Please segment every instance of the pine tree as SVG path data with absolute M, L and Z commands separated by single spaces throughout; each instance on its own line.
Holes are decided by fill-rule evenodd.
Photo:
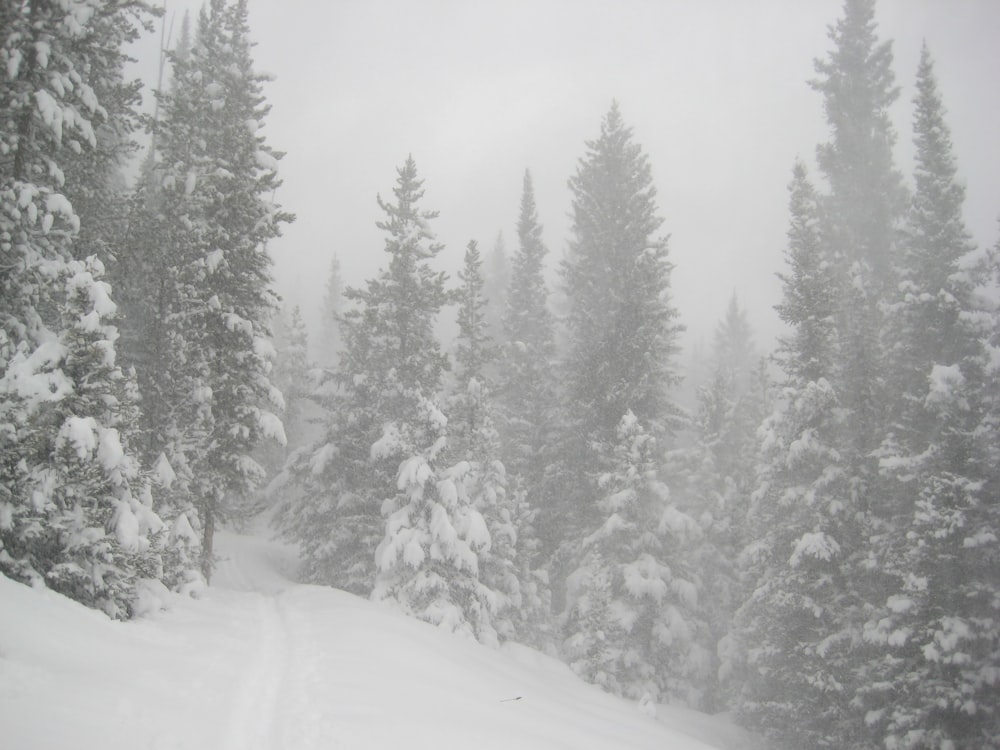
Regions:
M 729 634 L 736 609 L 742 603 L 745 584 L 738 557 L 747 541 L 747 521 L 751 495 L 756 479 L 757 429 L 769 411 L 769 379 L 765 362 L 756 361 L 749 322 L 735 295 L 716 331 L 711 361 L 712 377 L 698 388 L 698 403 L 690 426 L 691 446 L 672 452 L 668 459 L 674 497 L 680 508 L 699 520 L 703 535 L 694 552 L 701 580 L 702 615 L 707 622 L 705 650 L 714 655 L 718 646 Z M 723 685 L 718 683 L 716 668 L 707 673 L 704 702 L 707 709 L 718 709 L 722 704 Z
M 814 382 L 832 376 L 835 353 L 834 348 L 836 324 L 837 294 L 835 267 L 821 239 L 819 197 L 809 180 L 805 164 L 797 160 L 793 170 L 793 179 L 789 186 L 790 198 L 789 206 L 790 222 L 785 260 L 789 270 L 778 274 L 783 286 L 783 299 L 775 308 L 782 320 L 792 331 L 778 341 L 777 361 L 790 379 L 806 382 Z
M 828 737 L 837 737 L 850 722 L 850 689 L 843 677 L 851 669 L 850 646 L 855 639 L 850 614 L 858 603 L 842 573 L 851 533 L 851 516 L 844 500 L 852 496 L 839 443 L 844 417 L 836 387 L 837 339 L 836 286 L 831 283 L 835 267 L 818 222 L 817 199 L 800 162 L 789 187 L 788 273 L 782 275 L 783 295 L 777 310 L 792 332 L 779 342 L 777 361 L 783 372 L 782 388 L 773 411 L 761 424 L 759 464 L 747 520 L 749 535 L 739 564 L 747 570 L 747 598 L 736 613 L 732 633 L 721 645 L 723 675 L 742 720 L 789 747 L 818 746 Z
M 413 433 L 388 433 L 372 447 L 373 456 L 386 457 L 409 453 L 400 465 L 397 480 L 398 494 L 385 503 L 386 524 L 384 537 L 375 552 L 376 575 L 372 598 L 378 601 L 393 601 L 405 612 L 452 632 L 464 633 L 488 643 L 497 643 L 497 636 L 491 616 L 494 605 L 487 590 L 479 581 L 479 553 L 490 548 L 491 540 L 485 521 L 467 494 L 464 479 L 471 466 L 464 461 L 442 472 L 435 465 L 446 440 L 444 432 L 447 420 L 430 401 L 423 399 L 418 406 L 425 421 L 421 434 L 434 439 L 426 448 L 413 443 Z
M 130 450 L 136 398 L 127 376 L 115 363 L 117 331 L 110 321 L 115 311 L 100 259 L 72 260 L 81 224 L 66 194 L 83 195 L 100 181 L 84 184 L 76 168 L 98 148 L 98 130 L 124 128 L 135 115 L 128 106 L 104 108 L 98 97 L 118 86 L 124 39 L 131 37 L 146 12 L 139 8 L 107 8 L 96 18 L 90 5 L 33 3 L 0 7 L 5 75 L 0 83 L 0 106 L 6 114 L 0 129 L 0 331 L 0 509 L 0 571 L 19 580 L 43 583 L 75 599 L 120 618 L 131 614 L 137 586 L 143 578 L 164 575 L 155 547 L 162 524 L 152 510 L 147 482 Z M 77 181 L 67 186 L 67 174 Z
M 158 190 L 146 207 L 153 214 L 143 226 L 158 232 L 158 244 L 144 237 L 141 244 L 159 255 L 151 264 L 162 272 L 146 300 L 157 309 L 142 317 L 153 324 L 158 353 L 142 390 L 157 405 L 146 415 L 150 456 L 163 454 L 177 477 L 175 515 L 184 514 L 201 532 L 201 568 L 206 579 L 211 575 L 213 530 L 252 496 L 264 473 L 251 455 L 261 438 L 285 439 L 280 422 L 271 410 L 282 402 L 269 380 L 272 355 L 269 324 L 278 300 L 270 288 L 270 262 L 265 243 L 279 235 L 281 224 L 293 218 L 270 201 L 277 186 L 277 154 L 266 144 L 259 130 L 269 110 L 261 90 L 265 77 L 254 72 L 245 0 L 228 7 L 223 0 L 214 0 L 200 14 L 194 43 L 187 57 L 173 55 L 175 85 L 161 97 L 162 119 L 157 132 L 161 161 L 155 176 Z
M 690 564 L 693 543 L 701 536 L 697 522 L 674 506 L 666 486 L 658 479 L 656 443 L 630 412 L 619 423 L 610 470 L 597 480 L 602 494 L 599 506 L 605 521 L 581 543 L 579 567 L 569 576 L 564 629 L 564 654 L 579 675 L 621 696 L 658 701 L 679 700 L 691 705 L 699 705 L 710 659 L 703 645 L 706 640 L 699 609 L 699 580 Z
M 432 270 L 431 263 L 443 247 L 435 241 L 429 223 L 437 214 L 418 207 L 424 192 L 412 157 L 398 171 L 393 203 L 377 198 L 386 218 L 376 225 L 386 233 L 384 250 L 389 256 L 388 266 L 363 289 L 348 288 L 344 295 L 350 306 L 340 320 L 344 349 L 332 378 L 321 384 L 315 398 L 326 413 L 324 434 L 316 443 L 291 458 L 289 470 L 297 489 L 281 512 L 280 523 L 286 535 L 300 543 L 304 558 L 303 574 L 310 581 L 329 584 L 360 594 L 370 594 L 375 581 L 375 551 L 385 534 L 382 513 L 383 502 L 396 498 L 399 464 L 433 447 L 438 437 L 425 415 L 439 394 L 447 361 L 434 334 L 434 321 L 451 296 L 445 287 L 446 275 Z
M 275 351 L 274 364 L 270 377 L 272 383 L 281 393 L 284 406 L 281 416 L 286 438 L 285 445 L 270 442 L 259 446 L 257 453 L 258 459 L 271 480 L 281 472 L 290 452 L 302 446 L 308 441 L 309 427 L 309 400 L 312 390 L 308 352 L 308 338 L 299 306 L 295 305 L 289 311 L 285 307 L 276 315 L 271 326 Z
M 974 277 L 969 271 L 973 249 L 962 218 L 963 188 L 957 181 L 951 141 L 928 50 L 923 48 L 918 72 L 914 124 L 916 151 L 915 192 L 910 211 L 908 232 L 898 261 L 899 291 L 888 313 L 893 403 L 891 430 L 880 451 L 880 469 L 888 480 L 884 531 L 874 539 L 881 566 L 892 578 L 887 598 L 878 602 L 866 625 L 865 637 L 875 647 L 862 689 L 869 710 L 866 720 L 876 742 L 921 747 L 996 747 L 1000 715 L 996 708 L 998 688 L 988 674 L 1000 673 L 995 617 L 998 588 L 998 527 L 990 496 L 982 494 L 990 474 L 979 446 L 982 415 L 988 410 L 982 389 L 991 385 L 983 370 L 983 343 L 975 326 Z M 891 689 L 892 703 L 884 702 Z
M 463 269 L 458 274 L 461 285 L 458 291 L 458 335 L 455 346 L 455 389 L 448 402 L 450 447 L 453 455 L 481 455 L 484 446 L 477 444 L 482 436 L 484 424 L 492 419 L 488 412 L 486 401 L 492 388 L 488 374 L 495 356 L 494 346 L 486 331 L 485 309 L 486 303 L 483 292 L 482 262 L 477 243 L 471 239 L 466 250 Z
M 344 287 L 340 259 L 335 253 L 332 259 L 322 302 L 320 333 L 318 351 L 319 360 L 321 365 L 330 368 L 334 368 L 343 345 L 341 336 L 339 318 L 343 312 L 344 298 L 343 300 Z
M 678 380 L 670 362 L 676 350 L 677 313 L 667 300 L 671 269 L 666 240 L 655 235 L 663 220 L 656 215 L 655 190 L 648 161 L 622 120 L 617 104 L 613 104 L 602 124 L 600 138 L 587 144 L 588 151 L 569 183 L 573 197 L 573 222 L 569 256 L 562 262 L 562 274 L 570 307 L 567 322 L 569 351 L 563 368 L 566 374 L 568 402 L 575 405 L 579 430 L 573 430 L 596 442 L 611 444 L 619 421 L 628 410 L 657 432 L 667 432 L 673 409 L 666 390 Z
M 676 413 L 667 391 L 677 380 L 672 361 L 677 349 L 676 338 L 680 328 L 668 297 L 671 268 L 666 239 L 655 235 L 663 221 L 658 217 L 649 161 L 623 122 L 616 102 L 603 120 L 599 138 L 587 144 L 587 152 L 569 183 L 573 198 L 573 225 L 569 252 L 561 267 L 568 307 L 565 321 L 567 350 L 560 367 L 563 404 L 552 488 L 539 525 L 550 551 L 556 551 L 554 587 L 564 573 L 577 567 L 572 558 L 581 540 L 602 524 L 596 479 L 610 467 L 619 421 L 630 412 L 657 441 L 671 432 Z
M 518 223 L 518 251 L 513 260 L 503 324 L 503 358 L 498 371 L 503 460 L 511 475 L 520 479 L 530 496 L 540 495 L 546 465 L 550 459 L 548 448 L 551 442 L 555 393 L 551 371 L 555 350 L 553 316 L 548 307 L 548 294 L 544 274 L 547 250 L 542 240 L 542 227 L 539 223 L 530 172 L 525 171 Z
M 873 0 L 845 0 L 843 17 L 829 29 L 833 47 L 827 60 L 815 62 L 819 78 L 811 84 L 822 93 L 832 140 L 818 148 L 819 165 L 830 191 L 815 198 L 800 168 L 793 183 L 789 258 L 792 265 L 779 313 L 794 326 L 794 334 L 783 342 L 779 354 L 785 377 L 785 389 L 763 431 L 762 462 L 750 520 L 756 537 L 747 550 L 756 587 L 740 613 L 737 631 L 749 669 L 738 702 L 742 716 L 774 738 L 794 746 L 828 743 L 864 747 L 871 745 L 855 694 L 868 680 L 863 630 L 871 605 L 883 598 L 886 577 L 874 558 L 873 540 L 883 526 L 885 497 L 875 454 L 884 434 L 887 383 L 881 338 L 884 333 L 883 300 L 892 287 L 905 192 L 891 157 L 895 138 L 888 111 L 898 94 L 891 69 L 891 45 L 877 40 Z
M 507 298 L 511 277 L 511 265 L 507 255 L 506 244 L 502 230 L 497 235 L 495 242 L 484 263 L 484 292 L 487 302 L 486 311 L 487 333 L 493 340 L 498 342 L 503 340 L 503 321 L 507 308 Z
M 458 463 L 447 471 L 461 483 L 462 493 L 484 520 L 490 541 L 477 551 L 479 590 L 484 602 L 477 617 L 484 623 L 478 628 L 480 639 L 489 643 L 513 639 L 541 647 L 545 645 L 549 629 L 546 585 L 532 568 L 534 545 L 531 523 L 533 515 L 523 488 L 509 486 L 507 469 L 500 457 L 500 440 L 495 424 L 492 381 L 489 374 L 496 362 L 496 349 L 489 337 L 483 292 L 482 262 L 475 242 L 471 241 L 466 252 L 464 269 L 458 275 L 463 284 L 458 291 L 458 336 L 455 347 L 455 389 L 448 402 L 449 424 L 448 454 Z

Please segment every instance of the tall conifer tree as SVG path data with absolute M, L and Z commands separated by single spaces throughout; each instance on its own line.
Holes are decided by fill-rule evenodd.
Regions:
M 882 341 L 885 297 L 894 285 L 899 235 L 906 195 L 891 158 L 895 138 L 888 111 L 898 94 L 893 78 L 891 44 L 877 39 L 873 0 L 845 0 L 842 18 L 829 29 L 833 47 L 827 59 L 817 61 L 814 88 L 821 93 L 832 139 L 818 148 L 819 167 L 830 189 L 814 195 L 799 167 L 792 187 L 789 271 L 779 312 L 793 327 L 793 334 L 783 341 L 778 355 L 785 374 L 784 392 L 762 431 L 762 462 L 751 516 L 756 538 L 747 551 L 755 583 L 739 617 L 738 637 L 742 637 L 749 667 L 738 704 L 743 715 L 769 735 L 792 746 L 834 744 L 864 747 L 870 742 L 856 697 L 859 687 L 868 681 L 863 631 L 870 607 L 883 595 L 886 577 L 874 558 L 872 541 L 884 525 L 887 510 L 875 452 L 882 440 L 888 409 Z
M 160 310 L 145 317 L 154 327 L 161 353 L 155 369 L 147 370 L 144 391 L 156 407 L 146 414 L 151 455 L 164 454 L 179 481 L 174 486 L 180 512 L 201 529 L 201 568 L 207 579 L 211 572 L 214 529 L 252 495 L 264 472 L 250 454 L 263 437 L 285 440 L 282 426 L 271 410 L 281 407 L 281 397 L 269 381 L 272 354 L 269 325 L 278 302 L 271 285 L 267 242 L 280 234 L 280 225 L 292 218 L 270 200 L 279 183 L 276 170 L 279 154 L 267 145 L 260 131 L 269 110 L 262 89 L 265 77 L 254 71 L 245 0 L 227 6 L 224 0 L 214 0 L 201 12 L 193 45 L 187 56 L 174 55 L 174 86 L 161 96 L 162 117 L 157 142 L 162 156 L 155 174 L 156 193 L 145 209 L 152 214 L 143 226 L 159 230 L 158 243 L 145 238 L 142 245 L 157 255 L 162 277 L 149 280 L 158 287 L 145 297 Z
M 438 215 L 419 206 L 424 191 L 412 156 L 398 169 L 393 202 L 377 199 L 386 217 L 376 225 L 385 233 L 384 248 L 389 264 L 363 288 L 348 288 L 344 294 L 349 306 L 340 321 L 344 348 L 332 377 L 321 385 L 316 398 L 327 414 L 323 437 L 293 457 L 289 470 L 297 488 L 283 508 L 279 522 L 287 535 L 301 544 L 304 555 L 304 573 L 307 579 L 367 595 L 375 584 L 375 552 L 385 534 L 382 512 L 383 502 L 396 502 L 398 473 L 401 462 L 421 454 L 426 462 L 437 455 L 444 428 L 434 416 L 447 360 L 434 333 L 434 321 L 451 296 L 445 287 L 446 275 L 433 269 L 432 262 L 444 246 L 436 242 L 429 223 Z M 415 482 L 410 488 L 416 492 L 423 483 Z
M 115 310 L 101 261 L 95 256 L 75 261 L 72 256 L 97 249 L 80 241 L 81 219 L 66 196 L 73 195 L 83 204 L 104 186 L 108 171 L 88 178 L 82 165 L 102 162 L 101 133 L 125 133 L 136 117 L 128 97 L 112 103 L 111 92 L 121 85 L 122 47 L 145 18 L 144 8 L 75 2 L 57 3 L 5 3 L 0 9 L 0 56 L 6 62 L 0 81 L 0 154 L 0 326 L 0 570 L 15 579 L 48 585 L 81 602 L 121 618 L 131 614 L 137 580 L 167 574 L 157 556 L 160 521 L 152 510 L 147 480 L 132 452 L 136 393 L 116 361 Z M 95 213 L 87 211 L 88 231 L 99 235 Z
M 538 501 L 546 464 L 552 458 L 549 450 L 555 393 L 551 371 L 554 355 L 554 319 L 548 305 L 548 291 L 544 276 L 547 251 L 542 239 L 542 228 L 538 218 L 531 175 L 525 171 L 518 223 L 518 249 L 513 259 L 503 324 L 504 345 L 503 356 L 498 372 L 504 462 L 512 476 L 520 478 L 527 492 Z
M 861 683 L 869 711 L 866 718 L 875 742 L 923 747 L 996 747 L 1000 718 L 997 706 L 998 687 L 988 675 L 1000 672 L 1000 642 L 994 622 L 1000 585 L 1000 538 L 994 496 L 985 493 L 992 471 L 984 459 L 982 416 L 990 410 L 985 390 L 994 385 L 982 367 L 985 360 L 974 295 L 972 247 L 962 216 L 964 189 L 956 180 L 956 163 L 929 52 L 924 46 L 918 71 L 914 123 L 916 150 L 915 191 L 905 241 L 898 257 L 899 289 L 889 309 L 890 379 L 893 384 L 892 419 L 879 454 L 886 492 L 884 530 L 873 541 L 881 567 L 892 577 L 885 599 L 876 600 L 864 634 L 875 650 Z
M 561 504 L 550 504 L 542 511 L 560 520 L 550 545 L 578 537 L 600 524 L 595 478 L 608 468 L 611 457 L 603 452 L 616 442 L 618 424 L 627 412 L 657 440 L 670 432 L 676 412 L 667 391 L 678 382 L 673 363 L 679 326 L 669 296 L 671 269 L 666 238 L 657 234 L 663 220 L 657 215 L 656 196 L 649 161 L 623 120 L 616 102 L 602 121 L 599 138 L 587 143 L 587 150 L 569 184 L 573 197 L 571 246 L 561 268 L 568 306 L 565 324 L 568 347 L 560 369 L 564 386 L 559 489 L 555 493 Z

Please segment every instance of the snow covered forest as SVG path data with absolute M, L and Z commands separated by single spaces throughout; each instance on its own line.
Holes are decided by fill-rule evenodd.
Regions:
M 775 346 L 761 348 L 735 294 L 699 370 L 684 371 L 679 350 L 686 312 L 674 304 L 671 249 L 649 157 L 628 123 L 628 103 L 608 102 L 568 179 L 571 223 L 562 256 L 545 245 L 530 164 L 524 172 L 515 239 L 466 245 L 462 269 L 448 274 L 416 158 L 404 158 L 379 197 L 382 270 L 359 286 L 346 286 L 335 254 L 316 272 L 328 277 L 323 330 L 309 341 L 302 309 L 276 294 L 269 248 L 297 209 L 277 203 L 282 153 L 265 138 L 268 77 L 255 67 L 247 0 L 209 0 L 169 49 L 154 114 L 140 112 L 140 84 L 129 79 L 127 44 L 157 30 L 157 13 L 143 3 L 108 0 L 0 0 L 0 572 L 6 579 L 55 592 L 117 620 L 139 620 L 180 600 L 194 608 L 214 581 L 217 533 L 269 520 L 272 533 L 298 550 L 300 580 L 379 602 L 492 650 L 514 642 L 564 661 L 580 678 L 626 700 L 726 714 L 774 748 L 1000 748 L 1000 244 L 978 247 L 963 220 L 964 193 L 932 49 L 923 47 L 907 123 L 891 118 L 898 97 L 891 41 L 880 37 L 874 0 L 845 0 L 807 79 L 829 128 L 813 159 L 788 164 L 787 234 L 776 310 L 785 327 Z M 914 141 L 913 164 L 897 164 L 895 146 L 900 137 Z

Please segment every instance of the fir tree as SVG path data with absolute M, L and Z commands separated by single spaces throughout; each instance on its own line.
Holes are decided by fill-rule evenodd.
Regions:
M 990 496 L 983 494 L 991 472 L 979 446 L 982 415 L 989 409 L 984 390 L 992 385 L 983 369 L 983 342 L 976 328 L 972 247 L 962 219 L 963 188 L 958 184 L 950 136 L 926 45 L 921 54 L 915 103 L 916 183 L 905 243 L 899 256 L 899 292 L 889 310 L 894 416 L 880 453 L 880 469 L 888 480 L 884 532 L 873 539 L 881 567 L 891 576 L 890 593 L 877 606 L 866 624 L 865 637 L 875 647 L 862 689 L 869 711 L 865 718 L 875 741 L 889 746 L 903 742 L 912 747 L 996 747 L 1000 715 L 996 710 L 998 687 L 987 675 L 999 670 L 997 629 L 988 623 L 995 617 L 998 586 L 998 528 Z M 888 689 L 892 691 L 891 705 L 884 701 Z
M 491 386 L 487 373 L 496 353 L 486 331 L 485 309 L 486 303 L 483 293 L 482 261 L 476 241 L 470 240 L 466 250 L 463 269 L 459 273 L 460 287 L 458 291 L 458 335 L 455 347 L 455 390 L 449 401 L 449 439 L 453 453 L 457 455 L 481 454 L 483 446 L 476 444 L 486 421 L 491 419 L 487 412 L 486 404 Z
M 344 287 L 340 259 L 335 253 L 331 261 L 322 303 L 320 334 L 318 349 L 320 364 L 329 368 L 334 368 L 338 357 L 343 345 L 340 329 L 339 319 L 343 312 L 344 300 Z
M 556 499 L 543 505 L 542 534 L 550 549 L 557 551 L 555 569 L 572 570 L 577 563 L 570 559 L 582 539 L 602 524 L 596 479 L 610 467 L 619 421 L 630 412 L 656 440 L 670 433 L 676 413 L 667 391 L 677 380 L 672 364 L 679 327 L 668 296 L 671 268 L 666 239 L 656 234 L 663 220 L 658 217 L 649 161 L 623 122 L 616 102 L 603 120 L 599 138 L 587 144 L 587 152 L 569 183 L 573 196 L 572 240 L 561 270 L 569 308 L 565 319 L 567 350 L 559 369 L 564 386 L 558 455 L 549 496 Z
M 762 462 L 750 520 L 756 536 L 747 551 L 755 587 L 740 613 L 737 631 L 749 666 L 738 705 L 745 718 L 771 736 L 793 746 L 829 743 L 862 747 L 869 743 L 855 698 L 859 687 L 868 681 L 862 633 L 871 605 L 883 597 L 886 576 L 874 558 L 873 540 L 883 526 L 886 509 L 875 453 L 883 437 L 887 409 L 885 367 L 880 340 L 884 332 L 883 299 L 892 286 L 905 191 L 891 160 L 894 135 L 887 111 L 898 94 L 893 81 L 891 46 L 876 37 L 873 0 L 845 0 L 843 17 L 829 30 L 833 48 L 827 60 L 815 62 L 819 78 L 811 85 L 822 93 L 832 140 L 818 148 L 818 161 L 830 191 L 814 200 L 802 169 L 797 169 L 792 191 L 792 224 L 788 256 L 791 264 L 779 313 L 794 326 L 794 334 L 782 342 L 780 357 L 786 383 L 775 410 L 762 431 Z
M 489 543 L 477 550 L 479 588 L 485 603 L 478 616 L 489 628 L 479 627 L 479 638 L 489 643 L 513 639 L 539 646 L 545 645 L 549 629 L 546 585 L 532 568 L 534 545 L 531 523 L 533 515 L 523 488 L 509 486 L 507 469 L 500 458 L 500 441 L 496 427 L 490 373 L 496 358 L 496 349 L 488 337 L 481 261 L 476 244 L 472 240 L 467 249 L 464 268 L 459 275 L 462 285 L 458 291 L 458 337 L 455 348 L 455 389 L 449 401 L 449 455 L 459 462 L 449 471 L 461 484 L 462 492 L 483 519 L 489 534 Z
M 540 493 L 546 465 L 550 459 L 548 448 L 551 442 L 555 394 L 551 372 L 554 355 L 554 319 L 548 307 L 548 292 L 544 277 L 547 250 L 542 240 L 542 227 L 538 220 L 531 174 L 525 171 L 518 223 L 518 251 L 513 260 L 503 324 L 503 360 L 498 371 L 503 459 L 512 477 L 520 478 L 527 492 L 533 496 Z
M 289 471 L 298 491 L 283 508 L 280 521 L 285 534 L 300 543 L 304 557 L 303 572 L 307 580 L 334 585 L 356 593 L 370 594 L 375 581 L 375 551 L 385 534 L 381 510 L 383 502 L 395 498 L 400 463 L 433 446 L 437 437 L 426 418 L 426 408 L 439 394 L 447 361 L 434 334 L 434 320 L 451 297 L 445 287 L 446 275 L 432 270 L 431 263 L 443 247 L 435 241 L 429 223 L 437 214 L 418 207 L 424 192 L 412 157 L 398 170 L 393 203 L 377 198 L 386 218 L 377 225 L 386 233 L 384 250 L 389 256 L 388 266 L 362 289 L 348 288 L 344 295 L 350 306 L 340 320 L 344 348 L 333 377 L 321 384 L 315 398 L 326 413 L 324 434 L 315 444 L 291 457 Z M 371 452 L 377 442 L 383 448 Z
M 769 411 L 770 384 L 765 362 L 756 361 L 749 323 L 734 294 L 724 318 L 717 327 L 711 360 L 712 375 L 709 381 L 698 388 L 698 399 L 690 430 L 691 446 L 669 454 L 668 463 L 677 504 L 698 520 L 702 531 L 701 540 L 693 552 L 701 578 L 700 596 L 708 641 L 702 644 L 708 654 L 716 654 L 718 646 L 729 634 L 735 612 L 743 600 L 745 583 L 737 558 L 748 540 L 747 525 L 750 498 L 756 479 L 757 429 Z M 707 684 L 703 686 L 705 707 L 712 710 L 721 707 L 723 690 L 714 668 L 706 673 Z
M 511 265 L 508 257 L 503 231 L 498 233 L 492 249 L 487 255 L 484 265 L 484 292 L 487 302 L 486 309 L 487 333 L 496 342 L 503 340 L 503 321 L 507 308 L 507 298 L 511 277 Z
M 1 53 L 6 72 L 0 84 L 0 106 L 6 114 L 0 127 L 0 320 L 0 509 L 0 570 L 18 580 L 44 583 L 83 603 L 120 618 L 131 614 L 136 585 L 143 578 L 164 575 L 156 550 L 161 523 L 151 507 L 148 485 L 130 448 L 135 415 L 135 393 L 126 374 L 116 364 L 117 333 L 111 321 L 115 308 L 100 259 L 72 260 L 81 224 L 66 194 L 82 196 L 101 182 L 84 183 L 77 167 L 99 149 L 97 131 L 123 129 L 134 115 L 127 102 L 103 108 L 100 98 L 120 83 L 123 44 L 146 13 L 141 8 L 107 7 L 100 15 L 84 3 L 30 3 L 0 7 Z
M 777 274 L 782 281 L 783 297 L 776 309 L 782 321 L 789 326 L 792 332 L 778 341 L 777 361 L 789 377 L 805 383 L 831 377 L 835 354 L 834 349 L 837 302 L 837 289 L 833 263 L 821 239 L 818 195 L 809 180 L 805 164 L 797 160 L 793 170 L 793 179 L 789 186 L 790 197 L 789 204 L 790 221 L 785 259 L 789 271 Z
M 699 612 L 699 580 L 688 562 L 694 543 L 701 536 L 697 522 L 674 506 L 666 486 L 658 479 L 656 443 L 630 412 L 619 423 L 610 470 L 599 478 L 603 523 L 581 543 L 579 567 L 569 576 L 564 627 L 564 654 L 579 675 L 615 693 L 635 699 L 678 700 L 698 706 L 710 662 Z
M 274 364 L 270 378 L 272 383 L 281 393 L 284 407 L 281 414 L 286 440 L 286 444 L 269 443 L 261 445 L 258 450 L 259 460 L 270 478 L 274 478 L 283 468 L 289 453 L 307 443 L 309 427 L 308 422 L 309 408 L 308 403 L 312 390 L 308 352 L 308 337 L 299 307 L 295 304 L 288 313 L 285 307 L 275 317 L 271 326 L 275 351 Z
M 251 454 L 262 437 L 285 440 L 281 424 L 270 409 L 281 406 L 280 395 L 268 380 L 272 355 L 269 324 L 278 300 L 270 288 L 270 263 L 265 244 L 280 233 L 280 224 L 292 218 L 269 200 L 277 186 L 277 154 L 266 144 L 260 130 L 269 109 L 261 90 L 265 77 L 254 71 L 245 0 L 226 7 L 224 0 L 214 0 L 200 14 L 194 43 L 187 57 L 174 56 L 174 87 L 161 97 L 162 116 L 157 139 L 163 162 L 156 172 L 158 191 L 147 207 L 153 214 L 145 227 L 159 230 L 159 244 L 145 239 L 143 246 L 156 252 L 163 276 L 152 281 L 158 287 L 145 297 L 158 313 L 143 316 L 156 326 L 157 345 L 167 347 L 147 373 L 143 391 L 160 404 L 147 415 L 151 455 L 165 455 L 178 479 L 173 493 L 181 505 L 174 510 L 201 528 L 201 570 L 207 579 L 212 570 L 214 529 L 250 498 L 264 473 Z

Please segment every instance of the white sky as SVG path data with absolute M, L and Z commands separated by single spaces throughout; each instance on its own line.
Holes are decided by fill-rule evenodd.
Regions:
M 815 146 L 827 137 L 820 95 L 808 87 L 814 60 L 830 50 L 826 27 L 841 16 L 841 0 L 273 0 L 249 0 L 257 68 L 276 76 L 265 92 L 273 108 L 265 131 L 272 146 L 286 152 L 278 201 L 299 217 L 272 246 L 280 292 L 315 323 L 332 254 L 338 253 L 349 284 L 360 286 L 384 264 L 383 235 L 374 225 L 382 217 L 374 196 L 391 196 L 397 168 L 411 153 L 425 182 L 424 208 L 441 212 L 433 227 L 446 247 L 441 266 L 456 270 L 469 238 L 487 252 L 502 229 L 509 254 L 516 250 L 516 223 L 523 170 L 532 169 L 539 215 L 553 262 L 562 256 L 568 234 L 570 197 L 566 184 L 614 98 L 651 160 L 664 232 L 671 234 L 674 298 L 692 341 L 711 332 L 734 289 L 749 312 L 760 342 L 779 329 L 774 311 L 787 224 L 787 185 L 796 155 L 813 165 Z M 1000 3 L 995 0 L 879 0 L 879 38 L 894 40 L 894 68 L 901 93 L 896 109 L 897 163 L 905 175 L 911 173 L 911 102 L 921 40 L 929 43 L 953 134 L 961 176 L 967 185 L 966 220 L 977 243 L 992 246 L 1000 233 L 1000 84 Z M 167 0 L 167 18 L 187 7 L 197 10 L 200 1 Z M 139 54 L 153 61 L 158 39 L 150 37 Z

